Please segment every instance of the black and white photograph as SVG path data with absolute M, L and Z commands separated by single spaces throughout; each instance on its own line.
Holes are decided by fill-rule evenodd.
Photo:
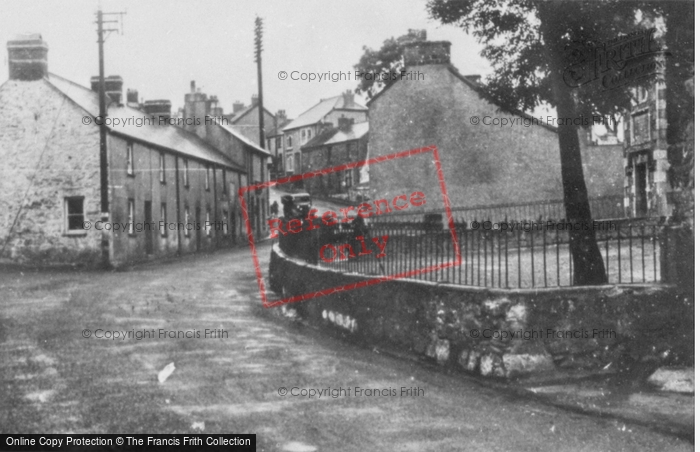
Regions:
M 0 429 L 0 451 L 210 451 L 327 452 L 364 451 L 694 451 L 695 308 L 694 109 L 695 6 L 692 0 L 387 0 L 383 1 L 123 0 L 7 0 L 0 3 Z

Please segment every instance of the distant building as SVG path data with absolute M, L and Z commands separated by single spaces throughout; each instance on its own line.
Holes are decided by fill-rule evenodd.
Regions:
M 237 131 L 254 143 L 260 145 L 259 122 L 259 103 L 257 95 L 252 95 L 250 106 L 245 106 L 242 102 L 236 101 L 233 105 L 233 112 L 225 115 L 221 109 L 213 111 L 212 116 L 222 116 L 227 119 L 228 126 Z M 275 120 L 275 116 L 264 107 L 263 112 L 264 131 L 265 135 L 274 129 Z
M 267 143 L 267 150 L 272 154 L 272 160 L 270 168 L 271 176 L 274 180 L 284 176 L 286 172 L 284 167 L 285 161 L 284 154 L 285 150 L 284 143 L 284 127 L 292 121 L 287 118 L 285 110 L 279 110 L 275 115 L 273 129 L 266 135 Z
M 369 101 L 369 158 L 432 145 L 438 147 L 451 205 L 463 207 L 563 199 L 561 164 L 557 131 L 545 117 L 542 121 L 519 111 L 505 109 L 487 94 L 479 82 L 479 76 L 463 76 L 450 62 L 450 42 L 419 41 L 405 44 L 403 57 L 408 75 L 420 72 L 423 77 L 396 81 Z M 443 203 L 434 165 L 427 154 L 391 162 L 369 165 L 371 196 L 375 199 L 385 199 L 420 188 L 428 197 L 427 208 L 440 209 Z M 622 195 L 623 181 L 621 155 L 603 146 L 584 146 L 582 156 L 589 196 Z
M 216 109 L 217 100 L 215 96 L 208 96 L 197 88 L 192 80 L 189 93 L 185 95 L 185 105 L 183 113 L 184 126 L 185 130 L 192 132 L 211 145 L 218 149 L 232 161 L 240 167 L 245 168 L 245 175 L 239 180 L 230 180 L 232 194 L 236 197 L 238 191 L 241 187 L 269 181 L 269 173 L 268 164 L 271 156 L 269 152 L 257 145 L 257 140 L 252 140 L 243 134 L 238 127 L 230 125 L 226 120 L 222 120 Z M 269 189 L 254 191 L 248 191 L 246 201 L 249 217 L 255 238 L 261 238 L 265 235 L 266 223 L 265 219 L 269 214 Z M 244 231 L 243 218 L 240 207 L 237 205 L 229 212 L 235 222 L 235 227 Z
M 213 249 L 244 239 L 243 230 L 233 230 L 228 220 L 237 203 L 236 194 L 228 185 L 246 178 L 247 169 L 195 135 L 170 125 L 170 105 L 168 101 L 145 102 L 145 109 L 157 112 L 150 114 L 122 104 L 122 78 L 117 76 L 106 77 L 109 122 L 107 140 L 109 205 L 109 224 L 101 223 L 100 184 L 100 133 L 94 119 L 99 115 L 99 95 L 94 91 L 48 72 L 47 56 L 48 46 L 39 35 L 28 35 L 8 42 L 10 78 L 0 86 L 0 201 L 1 260 L 34 265 L 73 264 L 95 265 L 100 263 L 103 230 L 107 231 L 110 263 L 120 265 L 152 258 Z M 128 103 L 137 102 L 130 91 Z
M 367 144 L 369 128 L 369 122 L 356 123 L 350 118 L 339 118 L 339 126 L 324 129 L 301 148 L 302 152 L 302 172 L 306 173 L 331 167 L 336 167 L 348 163 L 367 159 Z M 355 197 L 349 196 L 360 183 L 361 167 L 317 176 L 304 180 L 304 187 L 306 191 L 313 195 L 338 196 L 355 201 Z
M 329 124 L 338 128 L 341 117 L 351 119 L 356 123 L 367 121 L 367 107 L 356 103 L 354 94 L 349 90 L 339 96 L 324 99 L 292 121 L 284 127 L 285 169 L 286 174 L 300 174 L 302 170 L 301 147 L 307 143 Z
M 625 200 L 625 207 L 629 217 L 659 216 L 668 216 L 673 212 L 669 200 L 668 165 L 666 133 L 666 89 L 664 81 L 656 81 L 634 88 L 633 100 L 629 110 L 624 117 Z

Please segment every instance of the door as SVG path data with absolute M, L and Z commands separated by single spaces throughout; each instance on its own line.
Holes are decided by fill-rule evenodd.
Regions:
M 200 207 L 196 207 L 195 212 L 195 220 L 196 242 L 196 250 L 199 251 L 201 250 L 201 228 L 200 219 L 201 211 Z
M 647 167 L 646 163 L 642 163 L 635 165 L 635 217 L 642 217 L 647 215 Z
M 145 251 L 147 255 L 153 254 L 153 230 L 155 226 L 155 223 L 153 223 L 152 214 L 152 205 L 151 201 L 145 201 L 144 206 L 144 218 L 145 224 L 143 228 L 143 232 L 145 237 Z

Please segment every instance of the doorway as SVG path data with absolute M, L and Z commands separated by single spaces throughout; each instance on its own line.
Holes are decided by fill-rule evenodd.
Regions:
M 143 230 L 145 237 L 145 251 L 147 255 L 153 255 L 153 233 L 154 225 L 152 217 L 152 205 L 151 201 L 144 201 L 144 218 L 145 222 Z
M 647 163 L 640 163 L 635 166 L 635 217 L 642 217 L 647 215 Z
M 195 220 L 196 242 L 196 250 L 199 251 L 201 250 L 201 228 L 200 221 L 201 209 L 200 207 L 196 207 L 195 212 Z

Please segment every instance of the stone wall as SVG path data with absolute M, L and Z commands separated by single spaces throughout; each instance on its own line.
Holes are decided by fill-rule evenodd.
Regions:
M 448 193 L 453 206 L 466 207 L 562 198 L 561 165 L 557 132 L 551 128 L 527 122 L 525 117 L 503 111 L 462 80 L 446 64 L 427 64 L 408 68 L 422 72 L 424 79 L 398 81 L 369 102 L 369 156 L 373 157 L 434 145 L 438 147 Z M 431 155 L 369 165 L 372 199 L 389 198 L 401 192 L 421 190 L 428 196 L 430 209 L 442 207 L 441 195 Z M 590 196 L 621 195 L 623 188 L 624 170 L 620 154 L 583 146 L 582 153 L 586 181 Z M 504 127 L 497 124 L 500 119 L 509 121 Z M 541 117 L 546 125 L 547 117 Z
M 311 324 L 335 329 L 353 339 L 369 344 L 429 358 L 464 371 L 491 377 L 506 377 L 550 371 L 556 368 L 599 369 L 626 369 L 638 362 L 693 362 L 693 299 L 670 286 L 633 285 L 524 290 L 509 290 L 459 286 L 409 280 L 394 280 L 350 290 L 339 291 L 330 295 L 273 309 L 295 310 Z M 270 265 L 270 287 L 286 297 L 363 281 L 368 277 L 341 273 L 313 266 L 287 256 L 274 245 Z M 564 332 L 569 332 L 569 338 L 557 338 Z
M 9 80 L 0 86 L 0 189 L 0 241 L 2 249 L 0 261 L 32 265 L 50 265 L 58 263 L 75 262 L 90 265 L 100 262 L 100 232 L 93 229 L 84 232 L 68 234 L 64 200 L 68 197 L 84 197 L 84 219 L 93 223 L 100 219 L 99 146 L 99 128 L 93 125 L 84 125 L 81 118 L 86 114 L 72 102 L 59 93 L 45 80 L 32 81 Z

